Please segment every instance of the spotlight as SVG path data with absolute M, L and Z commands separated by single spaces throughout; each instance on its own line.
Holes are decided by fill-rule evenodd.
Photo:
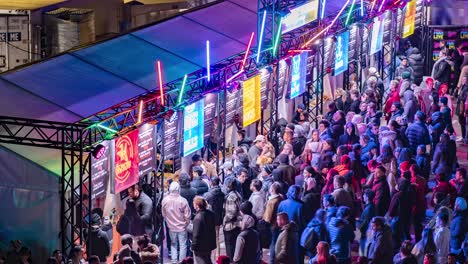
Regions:
M 104 155 L 106 148 L 104 145 L 100 144 L 99 144 L 93 149 L 92 154 L 92 155 L 95 159 L 99 159 Z

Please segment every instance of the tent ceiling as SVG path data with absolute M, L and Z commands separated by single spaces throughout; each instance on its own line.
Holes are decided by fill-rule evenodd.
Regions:
M 51 5 L 67 1 L 68 0 L 0 0 L 0 9 L 27 10 L 32 10 Z

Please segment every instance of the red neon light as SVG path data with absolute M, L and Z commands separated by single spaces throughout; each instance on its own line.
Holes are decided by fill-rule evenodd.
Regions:
M 163 85 L 162 77 L 161 62 L 159 61 L 157 61 L 157 68 L 158 74 L 159 88 L 161 100 L 161 105 L 164 106 L 165 104 L 164 94 Z
M 245 56 L 244 54 L 244 58 L 242 62 L 242 69 L 244 69 L 248 55 L 249 55 L 251 46 L 253 41 L 254 35 L 256 33 L 252 32 L 250 38 L 246 51 Z

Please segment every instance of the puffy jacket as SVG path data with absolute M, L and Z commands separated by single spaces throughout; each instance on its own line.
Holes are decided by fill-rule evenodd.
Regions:
M 375 207 L 373 203 L 370 203 L 365 205 L 364 209 L 362 212 L 358 223 L 357 226 L 360 231 L 361 235 L 361 237 L 367 237 L 367 231 L 369 227 L 370 222 L 373 217 L 376 216 L 376 211 Z
M 376 207 L 376 214 L 379 216 L 383 216 L 387 213 L 390 203 L 390 191 L 388 183 L 386 179 L 384 178 L 383 178 L 376 181 L 372 188 L 375 194 L 374 200 L 373 200 Z
M 196 195 L 202 195 L 207 192 L 208 192 L 209 188 L 206 182 L 204 181 L 199 177 L 198 178 L 193 180 L 191 183 L 191 187 L 195 189 L 196 191 Z
M 287 194 L 287 199 L 281 202 L 280 203 L 278 207 L 278 213 L 285 212 L 288 216 L 290 221 L 294 221 L 296 224 L 299 230 L 302 230 L 303 226 L 304 226 L 303 221 L 303 202 L 296 197 L 294 197 L 291 193 L 291 187 Z
M 451 236 L 450 241 L 450 250 L 453 251 L 460 250 L 465 237 L 465 235 L 468 231 L 468 210 L 463 210 L 465 211 L 456 211 L 453 216 L 452 221 L 450 225 Z
M 290 221 L 290 223 L 282 227 L 281 232 L 278 237 L 275 247 L 275 264 L 299 264 L 298 254 L 299 242 L 298 233 L 298 229 L 296 223 Z
M 423 78 L 422 78 L 424 74 L 424 59 L 418 48 L 413 48 L 410 52 L 408 59 L 410 65 L 413 70 L 413 76 L 414 82 L 418 85 L 420 84 Z
M 191 246 L 193 251 L 206 252 L 216 249 L 216 238 L 215 219 L 215 215 L 212 211 L 208 210 L 200 210 L 195 216 L 193 220 L 193 225 L 192 244 Z
M 212 212 L 214 212 L 215 220 L 215 225 L 218 226 L 222 225 L 223 218 L 222 215 L 224 199 L 224 194 L 222 191 L 220 186 L 213 186 L 208 192 L 204 194 L 204 196 L 208 204 L 210 205 Z
M 427 145 L 431 143 L 431 140 L 428 128 L 425 124 L 419 121 L 415 121 L 415 122 L 409 125 L 405 133 L 409 141 L 410 147 L 415 151 L 419 145 Z
M 316 255 L 316 248 L 317 244 L 321 241 L 330 242 L 329 234 L 327 229 L 326 224 L 315 218 L 308 223 L 306 228 L 301 235 L 301 245 L 313 255 Z
M 350 259 L 351 255 L 350 248 L 355 236 L 353 228 L 350 223 L 346 220 L 336 217 L 331 219 L 330 223 L 328 224 L 328 228 L 330 239 L 330 253 L 335 255 L 339 261 Z
M 391 231 L 389 226 L 385 225 L 382 230 L 375 233 L 372 238 L 368 250 L 368 258 L 370 261 L 370 263 L 381 264 L 392 264 L 393 258 L 393 244 Z
M 404 110 L 403 117 L 405 117 L 410 124 L 414 121 L 414 116 L 418 110 L 418 102 L 416 97 L 412 89 L 406 89 L 403 94 Z
M 153 223 L 152 225 L 153 216 L 152 211 L 153 213 L 153 203 L 150 197 L 145 194 L 145 193 L 141 192 L 139 198 L 135 200 L 135 205 L 137 209 L 140 219 L 143 223 L 145 227 L 145 233 L 151 236 L 153 232 Z
M 438 61 L 434 64 L 432 73 L 433 73 L 432 77 L 437 81 L 440 83 L 447 83 L 448 85 L 450 78 L 451 68 L 450 61 L 445 58 L 440 58 L 439 61 Z

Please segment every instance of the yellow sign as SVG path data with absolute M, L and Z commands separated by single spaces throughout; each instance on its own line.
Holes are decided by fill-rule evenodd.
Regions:
M 260 75 L 256 75 L 256 76 L 249 79 L 243 82 L 243 128 L 257 121 L 261 118 L 261 94 Z
M 416 4 L 416 0 L 411 0 L 407 5 L 404 18 L 403 34 L 403 38 L 406 38 L 414 33 L 415 27 Z

